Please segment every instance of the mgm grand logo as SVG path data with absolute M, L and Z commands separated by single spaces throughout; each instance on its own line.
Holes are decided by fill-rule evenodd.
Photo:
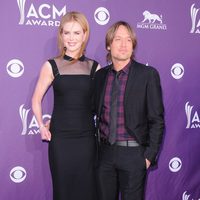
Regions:
M 146 29 L 154 29 L 163 30 L 167 30 L 167 28 L 166 24 L 163 23 L 163 19 L 162 15 L 154 14 L 150 12 L 147 10 L 146 9 L 143 13 L 143 17 L 144 17 L 143 21 L 137 23 L 137 28 Z

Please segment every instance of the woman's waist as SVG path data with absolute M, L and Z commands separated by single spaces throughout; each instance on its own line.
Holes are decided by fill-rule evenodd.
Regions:
M 58 109 L 71 110 L 90 110 L 92 105 L 92 103 L 90 101 L 80 100 L 80 98 L 78 103 L 77 100 L 71 101 L 70 102 L 66 101 L 58 101 L 54 100 L 54 109 Z
M 51 126 L 56 127 L 58 127 L 65 130 L 80 130 L 87 129 L 85 130 L 91 129 L 95 126 L 95 122 L 94 118 L 92 114 L 86 114 L 86 113 L 82 115 L 79 113 L 78 115 L 74 114 L 71 115 L 59 114 L 54 113 L 52 116 L 51 121 Z
M 90 114 L 92 113 L 92 109 L 90 105 L 89 107 L 84 106 L 86 107 L 82 106 L 83 107 L 79 106 L 70 107 L 64 106 L 54 106 L 53 110 L 53 114 L 55 111 L 55 113 L 72 114 L 81 114 L 86 113 Z
M 51 127 L 50 130 L 52 134 L 52 137 L 65 137 L 69 138 L 84 137 L 90 137 L 90 136 L 94 137 L 95 135 L 95 130 L 94 128 L 88 129 L 79 129 L 81 130 L 76 129 L 72 130 L 74 129 L 60 129 L 59 127 L 55 128 L 57 127 Z
M 59 121 L 63 122 L 62 121 L 66 122 L 67 121 L 78 121 L 84 123 L 90 122 L 94 120 L 94 114 L 91 112 L 79 112 L 81 111 L 77 112 L 69 112 L 71 111 L 66 112 L 62 111 L 64 112 L 53 111 L 51 120 Z

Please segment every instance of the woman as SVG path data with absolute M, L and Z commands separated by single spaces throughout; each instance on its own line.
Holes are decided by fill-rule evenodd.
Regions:
M 96 200 L 96 188 L 94 171 L 95 151 L 94 120 L 91 103 L 91 95 L 92 78 L 96 70 L 98 63 L 84 56 L 84 52 L 89 35 L 89 26 L 86 18 L 83 14 L 76 12 L 68 12 L 62 19 L 59 28 L 58 37 L 58 41 L 60 52 L 60 56 L 46 62 L 42 67 L 32 100 L 32 108 L 38 122 L 42 140 L 49 140 L 49 161 L 53 184 L 53 200 Z M 43 96 L 51 84 L 53 85 L 54 95 L 54 106 L 49 131 L 42 121 L 42 111 L 41 104 Z

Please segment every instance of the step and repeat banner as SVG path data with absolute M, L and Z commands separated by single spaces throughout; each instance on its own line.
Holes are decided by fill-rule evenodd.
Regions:
M 173 1 L 139 0 L 58 0 L 11 0 L 1 2 L 0 11 L 1 26 L 0 33 L 1 52 L 0 57 L 0 178 L 0 200 L 52 200 L 51 178 L 49 169 L 47 151 L 48 143 L 41 141 L 37 122 L 31 108 L 31 99 L 41 66 L 46 60 L 58 54 L 57 45 L 57 32 L 60 18 L 67 12 L 72 10 L 83 12 L 87 17 L 91 27 L 91 32 L 86 55 L 97 60 L 102 66 L 106 66 L 105 34 L 108 28 L 115 22 L 119 20 L 125 20 L 133 26 L 137 35 L 138 45 L 136 51 L 136 60 L 145 64 L 153 66 L 159 71 L 162 85 L 165 110 L 166 129 L 157 167 L 149 170 L 146 188 L 146 200 L 200 200 L 200 158 L 199 154 L 200 140 L 200 57 L 200 1 L 196 0 L 184 1 L 177 0 Z M 52 106 L 52 89 L 50 88 L 43 101 L 43 115 L 44 121 L 51 118 Z

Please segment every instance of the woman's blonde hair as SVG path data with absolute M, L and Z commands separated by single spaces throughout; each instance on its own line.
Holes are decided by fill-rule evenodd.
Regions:
M 84 53 L 87 43 L 89 36 L 89 24 L 84 14 L 80 13 L 81 12 L 71 11 L 73 12 L 69 12 L 63 16 L 60 22 L 60 25 L 58 31 L 58 43 L 59 53 L 60 51 L 59 56 L 62 57 L 64 56 L 66 51 L 66 46 L 65 48 L 63 42 L 62 37 L 63 29 L 64 25 L 68 22 L 75 22 L 79 23 L 82 28 L 84 33 L 86 34 L 85 39 L 81 46 L 81 48 L 79 54 L 77 56 L 78 59 Z

